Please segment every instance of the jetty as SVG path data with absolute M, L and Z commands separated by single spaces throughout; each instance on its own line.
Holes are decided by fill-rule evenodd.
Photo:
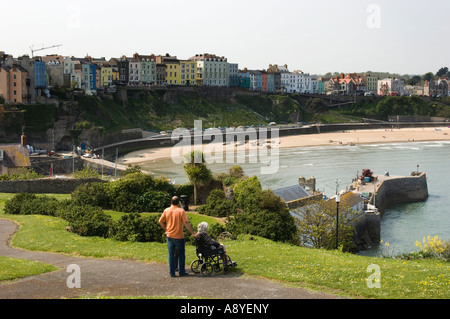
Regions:
M 388 174 L 380 175 L 372 175 L 372 179 L 368 181 L 360 180 L 356 186 L 352 191 L 362 197 L 368 197 L 368 203 L 375 206 L 382 215 L 384 213 L 385 209 L 391 205 L 405 203 L 417 202 L 426 200 L 428 196 L 427 178 L 424 172 L 413 171 L 410 176 L 392 176 Z
M 350 186 L 350 191 L 365 199 L 365 208 L 363 213 L 354 221 L 355 231 L 355 241 L 358 247 L 362 250 L 379 243 L 381 239 L 380 235 L 381 229 L 381 218 L 386 209 L 391 205 L 424 201 L 428 198 L 427 176 L 424 172 L 415 171 L 408 176 L 390 176 L 387 172 L 383 175 L 376 175 L 370 174 L 370 177 L 362 177 Z

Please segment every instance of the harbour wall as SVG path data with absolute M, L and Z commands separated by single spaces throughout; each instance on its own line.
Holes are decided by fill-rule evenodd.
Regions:
M 414 172 L 409 176 L 404 176 L 388 178 L 381 181 L 370 182 L 375 183 L 375 191 L 371 193 L 369 203 L 375 204 L 379 212 L 367 212 L 358 217 L 353 223 L 355 230 L 355 242 L 359 250 L 364 250 L 371 246 L 378 244 L 381 238 L 381 218 L 386 209 L 391 206 L 397 204 L 425 201 L 428 197 L 427 178 L 425 172 Z M 374 186 L 369 184 L 371 189 Z
M 411 176 L 399 177 L 390 179 L 386 179 L 382 181 L 375 193 L 375 197 L 372 193 L 372 203 L 374 200 L 376 206 L 382 215 L 386 208 L 392 205 L 404 203 L 418 202 L 426 200 L 428 196 L 427 178 L 425 172 L 412 172 Z

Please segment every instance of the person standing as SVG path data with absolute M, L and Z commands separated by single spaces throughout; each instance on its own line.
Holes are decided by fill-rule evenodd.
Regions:
M 180 201 L 178 197 L 174 196 L 171 201 L 171 206 L 165 209 L 159 220 L 159 223 L 164 230 L 167 238 L 169 269 L 170 277 L 175 277 L 176 262 L 175 255 L 175 249 L 178 249 L 178 270 L 179 276 L 183 276 L 187 275 L 185 268 L 185 241 L 184 237 L 183 226 L 193 235 L 195 234 L 188 220 L 185 210 L 179 206 Z

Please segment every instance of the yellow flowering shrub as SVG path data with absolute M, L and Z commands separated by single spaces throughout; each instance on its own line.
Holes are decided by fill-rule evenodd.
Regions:
M 424 236 L 422 243 L 416 240 L 416 245 L 424 255 L 432 257 L 445 258 L 443 259 L 450 260 L 450 241 L 445 242 L 440 238 L 437 235 L 433 237 L 429 235 L 425 238 Z

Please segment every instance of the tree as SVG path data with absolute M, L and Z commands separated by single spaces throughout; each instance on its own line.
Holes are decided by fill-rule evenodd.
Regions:
M 333 249 L 336 245 L 336 207 L 332 201 L 316 201 L 307 206 L 303 207 L 296 212 L 299 217 L 296 221 L 298 228 L 298 234 L 300 238 L 300 244 L 315 248 L 320 248 Z M 347 207 L 341 207 L 339 211 L 339 239 L 339 244 L 345 252 L 354 250 L 354 228 L 350 223 L 357 214 L 351 208 Z
M 206 184 L 212 180 L 212 174 L 205 164 L 204 155 L 201 151 L 194 151 L 184 156 L 188 160 L 184 165 L 185 174 L 186 174 L 189 180 L 194 186 L 194 205 L 197 205 L 197 195 L 198 187 Z
M 446 76 L 449 71 L 448 67 L 442 67 L 442 69 L 441 67 L 437 73 L 436 72 L 436 77 L 439 77 Z
M 272 190 L 263 190 L 259 181 L 255 175 L 240 182 L 233 187 L 236 203 L 236 214 L 231 218 L 229 217 L 225 228 L 234 235 L 243 234 L 250 234 L 266 238 L 277 241 L 294 242 L 294 238 L 297 231 L 294 219 L 290 214 L 288 209 L 284 202 L 280 197 L 275 195 Z
M 425 74 L 422 77 L 423 81 L 425 81 L 429 82 L 433 80 L 434 78 L 434 76 L 432 72 L 429 72 Z
M 407 84 L 411 85 L 415 85 L 419 83 L 420 83 L 421 79 L 421 77 L 416 75 L 414 76 L 407 81 Z

